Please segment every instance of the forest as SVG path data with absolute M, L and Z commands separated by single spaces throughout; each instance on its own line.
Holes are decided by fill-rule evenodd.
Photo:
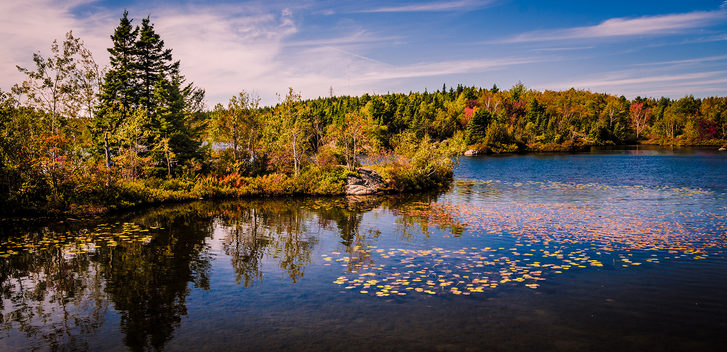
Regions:
M 458 156 L 467 151 L 479 154 L 525 152 L 581 151 L 592 146 L 646 144 L 724 147 L 727 143 L 727 97 L 633 98 L 573 89 L 562 91 L 535 91 L 519 83 L 509 89 L 455 86 L 432 91 L 354 96 L 333 96 L 304 101 L 300 93 L 289 87 L 275 106 L 261 106 L 260 99 L 243 90 L 223 104 L 205 107 L 205 91 L 186 80 L 171 53 L 147 16 L 137 26 L 125 11 L 111 37 L 108 67 L 100 67 L 81 39 L 68 32 L 62 41 L 52 41 L 50 55 L 33 54 L 33 67 L 18 67 L 26 79 L 0 95 L 0 215 L 90 214 L 145 204 L 206 198 L 287 195 L 342 195 L 347 180 L 363 163 L 386 179 L 384 192 L 408 192 L 439 188 L 449 183 Z

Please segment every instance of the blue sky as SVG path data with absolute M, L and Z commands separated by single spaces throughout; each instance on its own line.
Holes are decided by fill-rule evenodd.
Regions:
M 138 21 L 149 14 L 162 37 L 173 51 L 188 79 L 207 90 L 208 106 L 225 101 L 241 89 L 258 94 L 266 105 L 277 102 L 276 93 L 284 93 L 290 86 L 308 98 L 328 95 L 330 86 L 336 95 L 351 94 L 421 91 L 459 84 L 507 88 L 520 81 L 532 89 L 567 89 L 572 87 L 629 96 L 665 96 L 677 98 L 689 94 L 701 97 L 727 94 L 727 1 L 509 1 L 505 0 L 395 1 L 96 1 L 5 0 L 0 5 L 0 65 L 0 88 L 6 90 L 21 78 L 14 65 L 29 65 L 33 50 L 47 53 L 51 41 L 71 29 L 92 49 L 100 63 L 105 64 L 111 34 L 124 8 Z

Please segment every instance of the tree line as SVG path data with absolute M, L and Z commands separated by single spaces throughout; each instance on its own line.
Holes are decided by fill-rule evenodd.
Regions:
M 577 150 L 586 146 L 642 143 L 721 146 L 727 138 L 727 98 L 638 98 L 632 99 L 582 90 L 534 91 L 520 83 L 505 91 L 495 85 L 488 89 L 458 85 L 433 91 L 354 96 L 336 96 L 307 100 L 290 87 L 275 106 L 261 106 L 260 99 L 244 91 L 208 110 L 204 105 L 204 90 L 186 81 L 177 62 L 147 16 L 137 26 L 125 11 L 111 37 L 108 68 L 101 68 L 83 42 L 69 31 L 62 42 L 53 41 L 49 57 L 34 53 L 32 67 L 17 67 L 27 77 L 8 92 L 0 91 L 0 199 L 7 214 L 17 210 L 91 212 L 149 202 L 216 196 L 236 196 L 260 194 L 341 194 L 346 177 L 356 172 L 362 157 L 388 179 L 388 190 L 399 191 L 436 187 L 450 178 L 453 165 L 450 157 L 471 148 L 480 152 L 511 152 Z

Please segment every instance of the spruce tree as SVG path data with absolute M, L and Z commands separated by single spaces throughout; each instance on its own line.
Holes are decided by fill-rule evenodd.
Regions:
M 166 164 L 167 172 L 171 172 L 171 168 L 174 164 L 181 163 L 191 159 L 200 157 L 199 148 L 201 144 L 198 140 L 201 124 L 196 124 L 195 119 L 200 111 L 190 109 L 190 100 L 194 98 L 190 95 L 195 95 L 201 99 L 204 92 L 189 85 L 183 87 L 184 79 L 178 73 L 167 79 L 158 80 L 153 91 L 153 99 L 158 103 L 151 112 L 152 118 L 151 135 L 153 139 L 150 143 L 154 146 L 155 159 Z
M 170 80 L 179 73 L 179 61 L 172 62 L 172 49 L 164 49 L 164 42 L 154 30 L 154 25 L 150 23 L 150 18 L 148 17 L 142 20 L 140 29 L 139 38 L 135 45 L 136 63 L 136 69 L 139 80 L 139 105 L 149 111 L 153 111 L 157 102 L 154 102 L 154 88 L 160 80 Z
M 136 106 L 138 78 L 136 72 L 136 42 L 138 35 L 138 28 L 132 27 L 132 20 L 128 18 L 128 11 L 125 10 L 119 24 L 111 38 L 113 43 L 113 47 L 109 48 L 110 57 L 109 59 L 111 68 L 106 74 L 103 86 L 100 95 L 101 109 L 107 109 L 121 108 L 128 110 Z
M 128 11 L 124 11 L 119 24 L 111 37 L 114 46 L 109 48 L 110 58 L 110 68 L 106 74 L 99 95 L 99 105 L 92 124 L 92 132 L 95 144 L 99 150 L 106 149 L 107 165 L 109 149 L 114 146 L 114 137 L 119 126 L 137 104 L 137 76 L 135 71 L 136 51 L 136 41 L 139 29 L 132 26 L 132 20 L 128 18 Z M 111 137 L 111 146 L 106 140 Z
M 531 122 L 536 126 L 538 134 L 539 132 L 540 134 L 545 127 L 544 124 L 547 123 L 547 119 L 545 115 L 545 107 L 539 103 L 537 99 L 533 98 L 531 99 L 528 111 L 525 116 L 525 120 L 528 122 Z
M 472 144 L 481 143 L 485 140 L 487 128 L 490 123 L 492 116 L 490 112 L 483 108 L 478 109 L 470 120 L 466 128 L 466 133 L 465 135 L 467 144 Z
M 93 133 L 98 152 L 105 151 L 107 166 L 113 150 L 119 149 L 119 127 L 134 114 L 149 114 L 149 123 L 140 143 L 146 147 L 141 149 L 152 153 L 158 162 L 163 163 L 167 174 L 171 173 L 173 165 L 199 156 L 199 136 L 201 124 L 195 120 L 202 115 L 204 91 L 195 87 L 191 84 L 183 86 L 184 78 L 179 72 L 179 62 L 172 59 L 172 50 L 164 48 L 164 42 L 155 31 L 149 17 L 142 20 L 141 27 L 133 27 L 126 10 L 112 37 L 113 47 L 109 49 L 111 66 L 99 96 L 100 103 L 99 110 L 93 124 Z

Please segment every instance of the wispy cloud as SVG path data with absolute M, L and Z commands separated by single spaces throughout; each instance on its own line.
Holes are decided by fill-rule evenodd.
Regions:
M 634 66 L 649 66 L 672 65 L 688 65 L 699 64 L 707 62 L 723 61 L 727 60 L 727 55 L 722 55 L 718 56 L 713 56 L 693 58 L 680 60 L 663 61 L 647 63 L 634 64 Z
M 724 85 L 727 81 L 727 71 L 723 70 L 700 72 L 692 72 L 670 73 L 671 69 L 663 69 L 662 72 L 654 72 L 650 74 L 637 70 L 632 70 L 612 72 L 606 72 L 587 80 L 554 82 L 536 85 L 535 88 L 542 89 L 565 89 L 574 88 L 623 95 L 628 97 L 643 96 L 668 96 L 676 98 L 689 94 L 705 96 L 714 95 L 724 95 Z
M 401 40 L 403 37 L 395 36 L 376 36 L 364 30 L 359 30 L 359 31 L 343 36 L 331 38 L 304 40 L 292 40 L 286 43 L 287 46 L 295 47 L 296 46 L 326 46 L 349 45 L 383 42 L 393 42 Z
M 248 9 L 242 10 L 224 6 L 200 6 L 193 9 L 176 7 L 158 10 L 152 19 L 165 42 L 173 51 L 175 58 L 180 59 L 183 71 L 189 80 L 206 89 L 209 101 L 213 103 L 227 100 L 230 96 L 243 89 L 254 90 L 268 103 L 275 92 L 284 90 L 285 80 L 281 68 L 281 58 L 285 58 L 285 41 L 299 31 L 291 11 L 287 9 L 275 12 L 264 9 Z
M 553 52 L 566 51 L 570 51 L 585 50 L 594 48 L 594 46 L 578 46 L 576 47 L 561 47 L 539 48 L 535 48 L 531 49 L 531 51 L 538 52 Z
M 482 72 L 520 65 L 535 63 L 545 61 L 541 58 L 530 58 L 526 57 L 520 58 L 512 57 L 514 58 L 489 59 L 469 60 L 454 60 L 429 63 L 418 63 L 406 65 L 387 67 L 380 67 L 370 71 L 362 73 L 361 79 L 364 81 L 376 81 L 396 79 L 402 79 L 437 76 Z
M 618 18 L 594 26 L 520 35 L 518 41 L 530 41 L 527 45 L 506 45 L 495 55 L 485 48 L 468 45 L 464 50 L 455 37 L 422 42 L 431 32 L 418 32 L 410 37 L 396 25 L 360 21 L 363 16 L 350 13 L 351 5 L 341 6 L 336 2 L 325 3 L 335 12 L 349 14 L 340 18 L 319 16 L 319 3 L 268 0 L 264 2 L 202 4 L 185 2 L 159 5 L 133 5 L 129 7 L 131 17 L 139 19 L 150 14 L 156 29 L 181 65 L 186 78 L 206 90 L 208 105 L 224 101 L 244 89 L 260 96 L 264 104 L 275 104 L 276 94 L 291 86 L 308 98 L 327 95 L 329 87 L 333 86 L 336 94 L 355 95 L 375 91 L 399 91 L 418 90 L 435 82 L 483 84 L 482 79 L 503 81 L 526 74 L 525 80 L 536 81 L 541 73 L 561 82 L 543 88 L 566 88 L 570 87 L 608 89 L 615 93 L 638 91 L 642 96 L 670 88 L 694 89 L 695 93 L 721 86 L 723 95 L 727 73 L 720 73 L 724 50 L 705 51 L 702 58 L 667 61 L 657 56 L 639 56 L 642 62 L 649 60 L 654 62 L 636 67 L 626 62 L 628 70 L 592 76 L 593 72 L 617 69 L 616 63 L 602 66 L 597 59 L 613 53 L 598 52 L 599 46 L 590 42 L 571 44 L 552 41 L 539 44 L 533 43 L 544 38 L 592 38 L 598 36 L 636 35 L 631 33 L 663 33 L 701 27 L 725 19 L 727 10 L 720 10 L 628 19 Z M 23 78 L 14 65 L 31 66 L 32 53 L 37 50 L 47 53 L 51 41 L 69 30 L 84 40 L 101 64 L 107 63 L 107 49 L 111 44 L 110 35 L 117 24 L 123 8 L 109 8 L 93 0 L 75 0 L 69 3 L 50 0 L 0 0 L 0 86 L 4 91 Z M 393 3 L 370 7 L 369 12 L 384 13 L 466 11 L 491 5 L 494 1 L 456 0 L 413 3 Z M 569 65 L 578 50 L 587 50 L 588 56 L 577 60 L 591 65 Z M 568 81 L 568 77 L 594 77 L 574 82 Z M 719 32 L 704 32 L 701 37 L 725 32 L 723 27 Z
M 727 73 L 727 71 L 714 71 L 710 72 L 703 72 L 679 74 L 672 74 L 652 76 L 617 79 L 594 80 L 586 81 L 577 81 L 558 85 L 564 87 L 569 86 L 589 89 L 589 88 L 612 87 L 621 87 L 629 85 L 635 85 L 651 83 L 657 83 L 672 82 L 690 80 L 710 78 Z
M 724 34 L 719 34 L 706 37 L 698 38 L 691 38 L 688 40 L 683 41 L 676 44 L 682 45 L 685 44 L 690 44 L 705 43 L 721 41 L 727 41 L 727 34 L 722 33 Z
M 371 9 L 368 9 L 357 11 L 361 13 L 389 13 L 412 12 L 441 12 L 448 11 L 471 10 L 480 9 L 491 5 L 495 1 L 489 0 L 463 0 L 459 1 L 440 1 L 428 2 L 405 5 L 380 7 Z
M 39 51 L 45 56 L 49 54 L 50 43 L 55 39 L 62 40 L 66 32 L 72 30 L 75 36 L 81 38 L 85 43 L 97 56 L 96 60 L 103 64 L 108 61 L 103 57 L 105 53 L 106 43 L 113 27 L 104 25 L 109 18 L 107 13 L 100 13 L 92 18 L 80 21 L 72 14 L 73 10 L 80 6 L 86 5 L 93 2 L 92 0 L 80 0 L 61 2 L 57 2 L 50 0 L 28 0 L 24 1 L 0 1 L 0 53 L 0 83 L 3 89 L 8 89 L 11 85 L 24 79 L 23 75 L 17 71 L 16 65 L 28 67 L 32 65 L 32 54 Z
M 637 17 L 639 18 L 612 18 L 593 26 L 571 27 L 573 28 L 527 32 L 503 41 L 511 43 L 564 40 L 571 39 L 584 39 L 649 35 L 660 35 L 680 33 L 687 29 L 702 28 L 727 19 L 727 10 L 722 9 L 713 11 L 697 11 L 688 13 Z
M 150 13 L 156 29 L 181 65 L 187 79 L 206 89 L 208 105 L 226 101 L 231 96 L 243 89 L 261 96 L 264 104 L 275 104 L 275 93 L 282 92 L 290 85 L 307 97 L 324 96 L 332 85 L 338 94 L 360 94 L 393 86 L 392 82 L 411 79 L 498 70 L 513 66 L 536 62 L 537 58 L 508 57 L 499 59 L 458 60 L 410 63 L 405 60 L 395 65 L 368 57 L 365 53 L 375 47 L 402 40 L 401 37 L 376 34 L 362 28 L 349 29 L 349 33 L 332 38 L 316 39 L 302 32 L 293 10 L 250 5 L 244 7 L 224 5 L 180 5 L 155 8 L 129 8 L 131 18 L 142 18 Z M 2 52 L 22 53 L 22 57 L 3 58 L 3 72 L 14 72 L 15 64 L 30 64 L 31 53 L 38 48 L 47 48 L 53 37 L 49 37 L 49 27 L 43 25 L 46 17 L 58 18 L 50 29 L 58 33 L 55 37 L 60 38 L 67 29 L 82 28 L 81 37 L 89 43 L 96 56 L 106 59 L 106 49 L 111 43 L 108 37 L 118 23 L 120 10 L 99 9 L 91 16 L 97 19 L 92 22 L 73 14 L 74 6 L 62 6 L 48 0 L 32 0 L 23 12 L 5 5 L 6 14 L 13 11 L 19 16 L 26 16 L 19 31 L 0 23 L 0 33 L 12 34 L 13 41 L 0 43 Z M 429 9 L 442 9 L 474 4 L 466 1 L 435 6 L 429 2 Z M 1 85 L 8 87 L 21 78 L 16 72 L 15 76 L 3 74 Z M 49 11 L 42 17 L 29 16 L 35 11 Z M 423 10 L 425 7 L 407 7 L 414 10 Z M 13 16 L 4 16 L 10 24 Z

